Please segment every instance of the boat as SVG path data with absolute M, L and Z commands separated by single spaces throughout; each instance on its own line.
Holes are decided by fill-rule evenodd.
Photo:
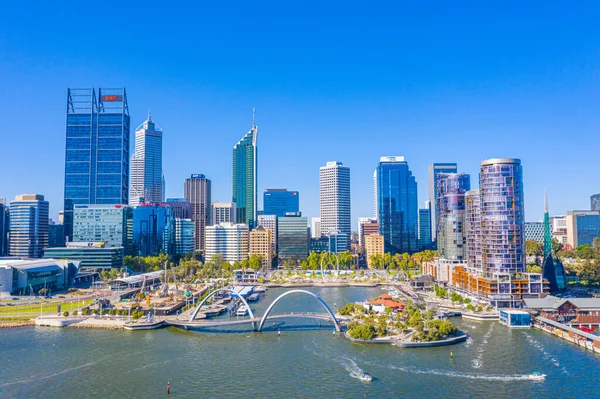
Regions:
M 138 320 L 134 320 L 126 322 L 123 327 L 124 329 L 129 331 L 144 330 L 151 330 L 161 328 L 164 324 L 164 320 L 160 319 L 160 320 L 156 319 L 149 314 L 148 317 Z
M 263 293 L 267 291 L 267 288 L 263 286 L 257 286 L 259 287 L 255 287 L 254 292 L 257 293 Z
M 210 305 L 203 309 L 202 309 L 200 313 L 206 315 L 204 316 L 208 318 L 217 316 L 227 311 L 228 307 L 223 305 Z
M 539 372 L 534 372 L 528 376 L 530 380 L 539 381 L 545 380 L 546 375 Z
M 248 314 L 248 310 L 249 310 L 247 306 L 246 305 L 242 305 L 244 306 L 239 307 L 236 313 L 237 316 L 246 316 Z
M 359 378 L 361 381 L 366 382 L 370 382 L 372 381 L 372 377 L 371 375 L 367 373 L 363 373 Z
M 251 295 L 247 298 L 247 301 L 258 301 L 260 297 L 261 296 L 257 293 L 255 293 Z

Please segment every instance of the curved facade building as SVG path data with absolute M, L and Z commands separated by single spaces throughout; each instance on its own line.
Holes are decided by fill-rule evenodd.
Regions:
M 466 258 L 465 210 L 465 194 L 470 188 L 470 175 L 463 173 L 439 173 L 437 178 L 436 189 L 436 212 L 439 216 L 437 229 L 438 245 L 439 256 L 446 259 L 458 260 L 462 260 Z
M 486 275 L 491 275 L 495 273 L 520 273 L 525 271 L 524 207 L 523 180 L 522 166 L 519 159 L 509 158 L 494 158 L 482 162 L 480 172 L 481 226 L 482 261 L 483 270 Z
M 472 190 L 465 193 L 465 213 L 466 251 L 467 265 L 471 268 L 475 268 L 481 270 L 482 266 L 481 228 L 480 197 L 479 190 Z

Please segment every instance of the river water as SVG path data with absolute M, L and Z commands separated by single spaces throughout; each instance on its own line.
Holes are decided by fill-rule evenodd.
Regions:
M 511 330 L 495 322 L 475 322 L 454 318 L 456 325 L 470 335 L 468 342 L 448 347 L 415 349 L 401 349 L 386 345 L 353 344 L 339 335 L 333 336 L 333 325 L 312 320 L 290 319 L 275 327 L 269 321 L 263 333 L 252 333 L 248 327 L 207 332 L 187 331 L 175 328 L 141 332 L 78 329 L 28 328 L 0 330 L 0 398 L 166 398 L 166 383 L 171 382 L 171 398 L 230 398 L 251 397 L 284 398 L 597 398 L 600 394 L 600 357 L 535 329 Z M 380 288 L 308 288 L 324 299 L 332 308 L 353 301 L 364 300 L 382 293 Z M 272 314 L 287 312 L 324 312 L 317 301 L 305 295 L 289 295 L 277 303 Z M 267 307 L 285 289 L 272 289 L 258 302 L 251 306 L 261 316 Z M 546 381 L 530 381 L 526 375 L 534 371 L 547 374 Z M 357 378 L 365 371 L 374 379 L 369 384 Z

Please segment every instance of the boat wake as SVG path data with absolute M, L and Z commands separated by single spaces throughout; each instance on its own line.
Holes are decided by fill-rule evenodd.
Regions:
M 523 332 L 526 338 L 526 341 L 532 346 L 538 350 L 544 355 L 544 359 L 549 361 L 555 366 L 559 368 L 561 367 L 560 363 L 551 353 L 547 351 L 541 343 L 533 338 L 531 335 L 526 332 Z M 568 374 L 568 372 L 564 367 L 561 369 L 563 373 Z
M 491 336 L 494 326 L 494 324 L 490 324 L 490 326 L 488 330 L 482 339 L 481 344 L 477 348 L 477 354 L 475 358 L 471 362 L 471 366 L 476 369 L 480 369 L 483 365 L 483 356 L 485 351 L 485 347 L 488 345 L 488 340 Z M 469 336 L 469 340 L 471 340 L 471 344 L 473 342 Z
M 426 369 L 417 369 L 413 367 L 405 367 L 391 365 L 387 366 L 392 369 L 409 373 L 443 376 L 476 380 L 499 381 L 525 381 L 529 380 L 534 381 L 539 379 L 533 375 L 496 375 L 474 374 L 440 370 Z
M 355 361 L 349 358 L 343 358 L 347 361 L 343 363 L 350 376 L 350 377 L 358 379 L 364 382 L 368 382 L 372 381 L 372 377 L 361 368 L 358 365 Z

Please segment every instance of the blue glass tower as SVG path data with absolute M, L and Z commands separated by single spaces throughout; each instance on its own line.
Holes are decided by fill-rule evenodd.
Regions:
M 233 161 L 233 175 L 232 200 L 236 205 L 236 219 L 237 223 L 248 224 L 251 229 L 256 225 L 257 217 L 257 201 L 258 197 L 257 184 L 257 142 L 258 128 L 253 119 L 252 129 L 233 147 L 232 155 Z
M 380 234 L 384 236 L 384 251 L 394 254 L 407 252 L 413 253 L 418 251 L 418 205 L 416 180 L 403 157 L 382 157 L 375 171 L 376 208 Z
M 66 147 L 65 168 L 64 213 L 65 235 L 70 242 L 73 235 L 73 206 L 77 204 L 128 204 L 129 178 L 129 154 L 130 120 L 125 88 L 117 89 L 98 89 L 98 98 L 94 89 L 67 89 Z
M 263 215 L 273 215 L 277 217 L 290 216 L 296 216 L 299 212 L 299 195 L 298 191 L 289 191 L 286 189 L 266 189 L 263 196 L 264 203 L 263 206 Z
M 160 254 L 176 254 L 176 221 L 172 214 L 171 208 L 161 203 L 144 203 L 134 209 L 133 214 L 133 246 L 134 254 L 140 256 L 157 256 Z

